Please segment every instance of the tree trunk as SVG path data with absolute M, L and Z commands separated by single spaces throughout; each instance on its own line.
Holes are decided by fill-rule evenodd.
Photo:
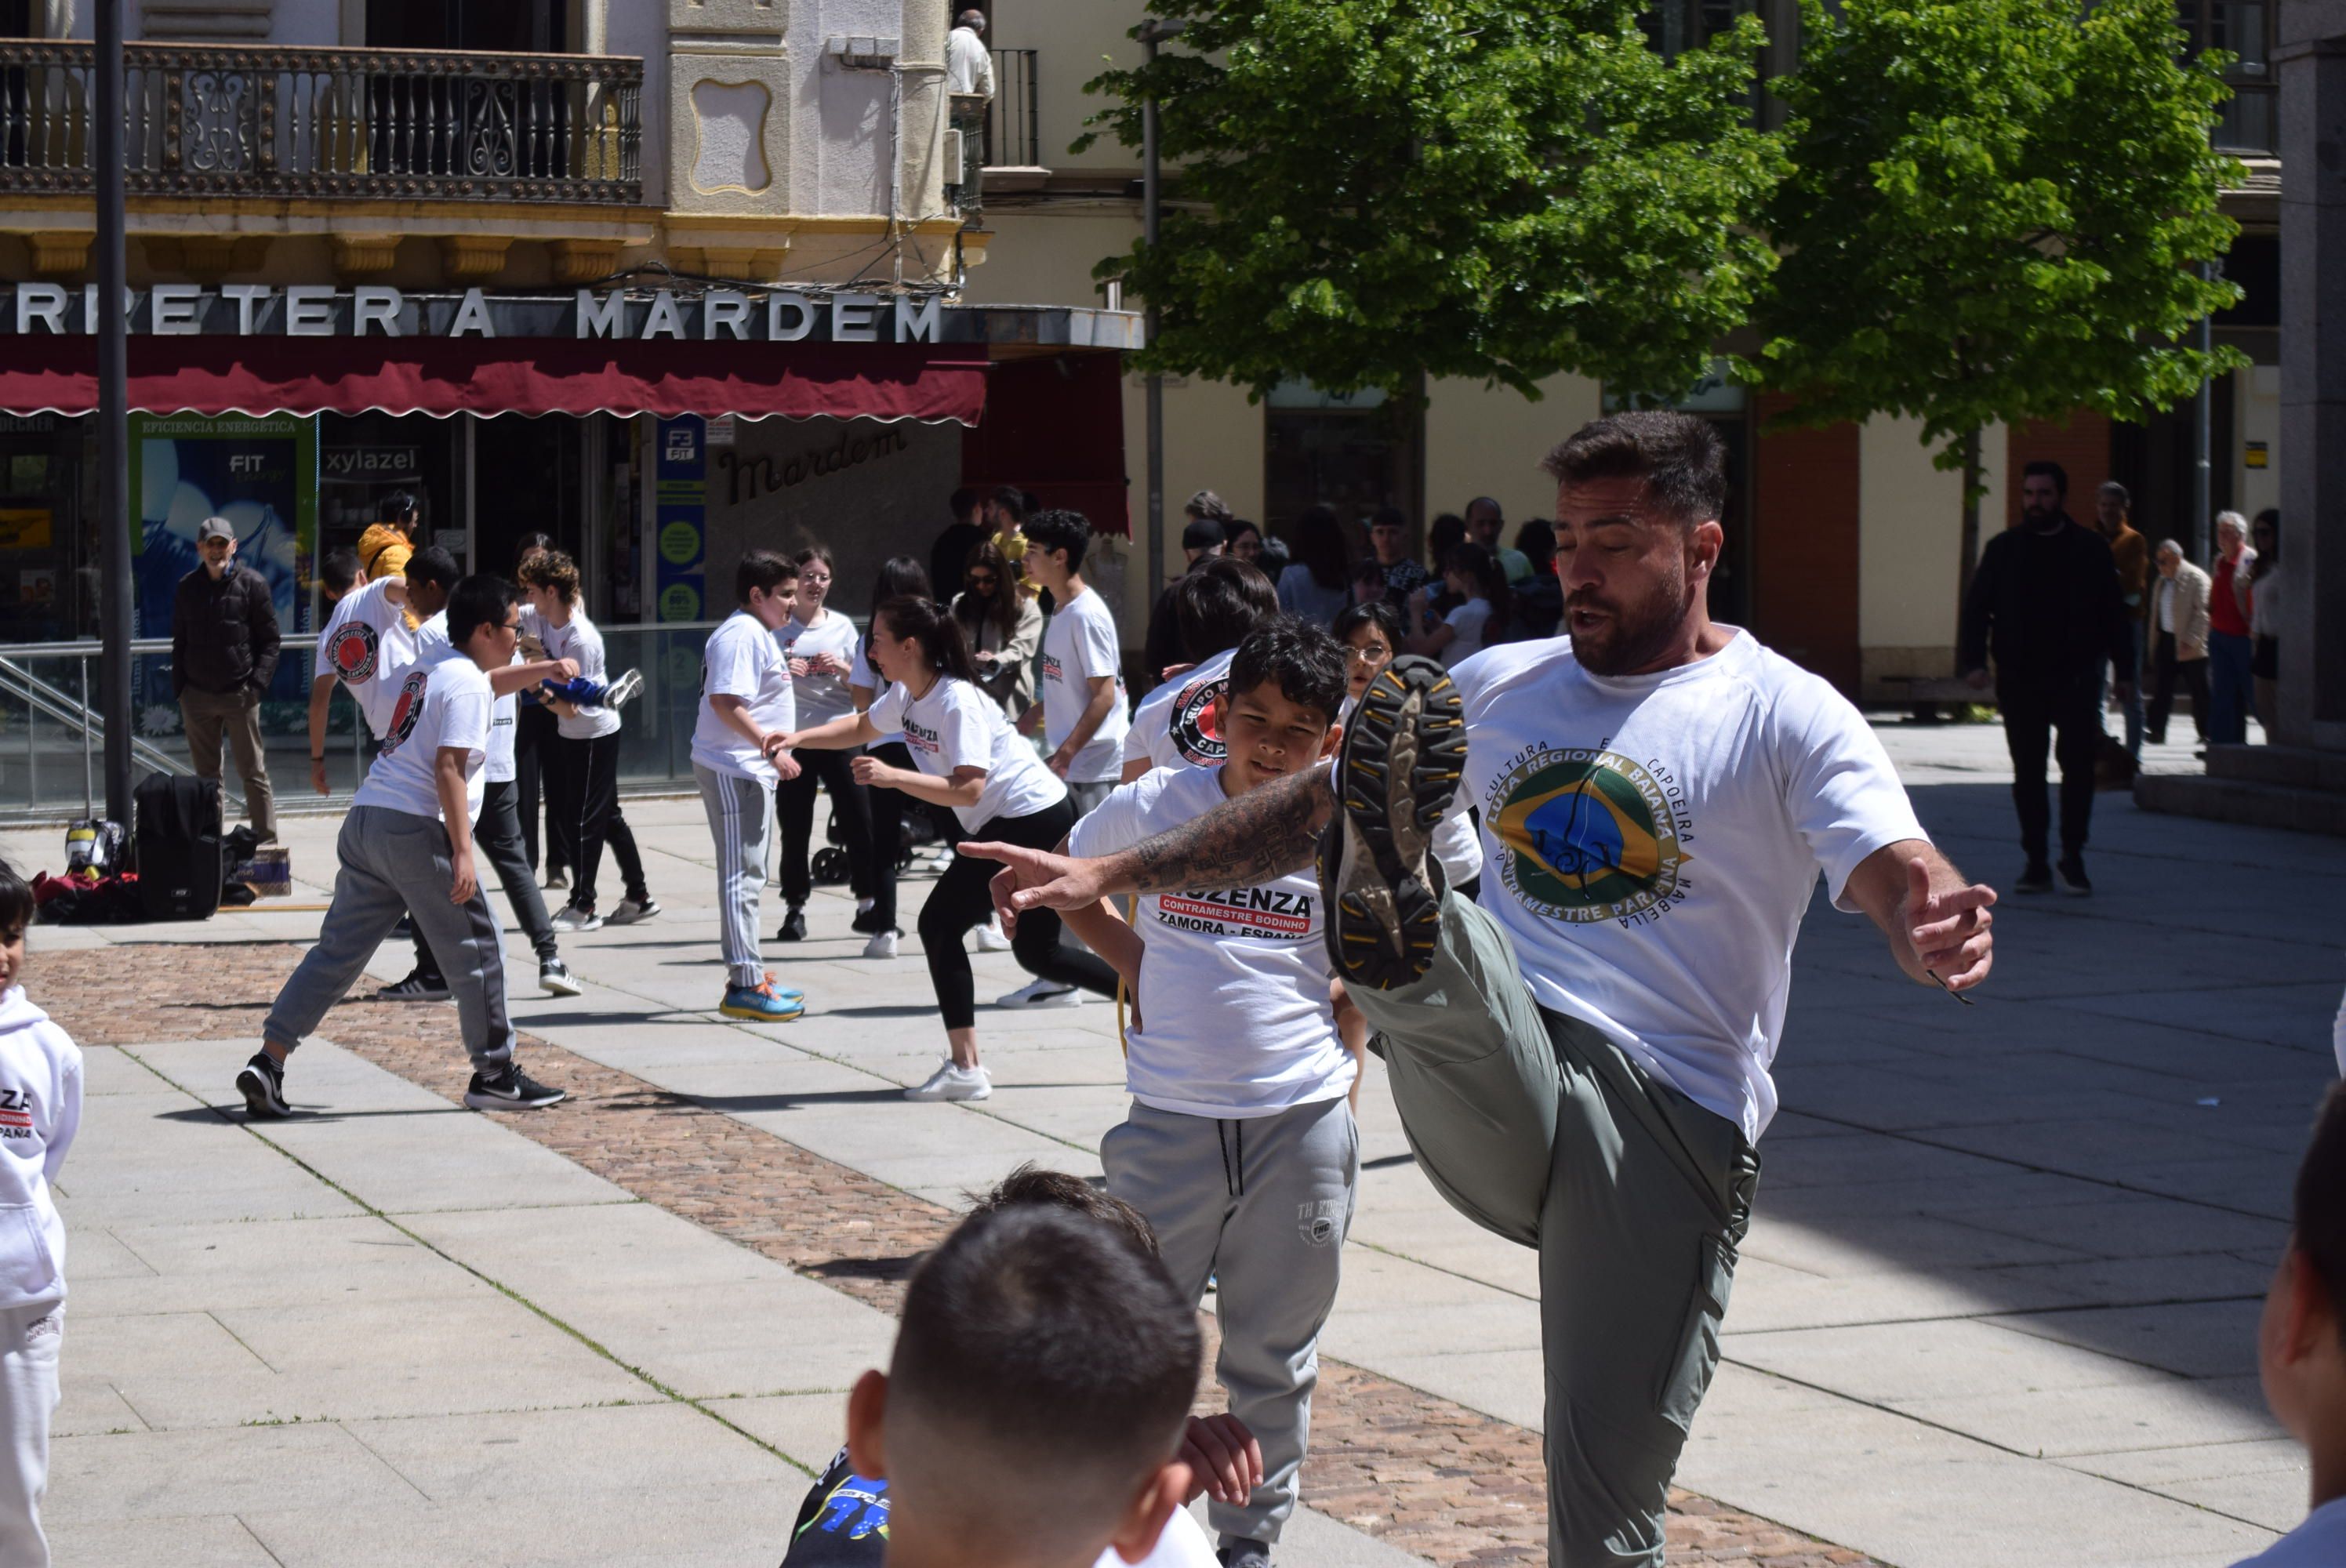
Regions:
M 1963 508 L 1959 552 L 1959 579 L 1957 588 L 1958 626 L 1955 662 L 1961 666 L 1961 620 L 1964 605 L 1969 593 L 1979 550 L 1980 502 L 1984 488 L 1980 431 L 1974 427 L 1963 437 Z M 1953 673 L 1959 677 L 1971 673 L 1959 667 Z

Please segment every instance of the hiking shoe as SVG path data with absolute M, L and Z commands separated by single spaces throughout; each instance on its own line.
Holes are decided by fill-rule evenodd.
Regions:
M 1012 939 L 1002 932 L 997 917 L 976 928 L 975 944 L 979 952 L 996 952 L 1010 951 L 1013 946 Z
M 556 958 L 542 962 L 539 967 L 541 988 L 549 994 L 563 997 L 574 997 L 582 994 L 582 988 L 562 960 Z
M 418 968 L 399 982 L 379 988 L 372 1000 L 383 1001 L 432 1003 L 449 1000 L 451 993 L 444 978 L 432 975 Z
M 282 1093 L 282 1068 L 265 1050 L 255 1054 L 235 1079 L 236 1086 L 244 1098 L 250 1117 L 256 1119 L 281 1119 L 291 1115 L 291 1108 Z
M 1270 1568 L 1270 1546 L 1256 1538 L 1227 1538 L 1216 1555 L 1222 1568 Z
M 623 707 L 641 692 L 644 682 L 639 669 L 630 667 L 607 686 L 601 705 L 615 709 Z
M 649 920 L 661 912 L 661 906 L 648 894 L 641 898 L 624 898 L 604 922 L 610 925 L 627 925 Z
M 1415 983 L 1429 968 L 1438 942 L 1443 878 L 1430 847 L 1433 833 L 1457 790 L 1465 757 L 1465 737 L 1458 692 L 1438 660 L 1402 655 L 1372 679 L 1346 730 L 1331 781 L 1340 808 L 1321 839 L 1317 869 L 1329 917 L 1325 937 L 1340 979 L 1384 991 Z
M 473 1074 L 464 1099 L 465 1105 L 477 1110 L 492 1110 L 546 1107 L 566 1098 L 566 1092 L 535 1081 L 510 1064 L 492 1076 L 476 1072 Z
M 922 1084 L 904 1090 L 904 1098 L 917 1102 L 957 1102 L 980 1100 L 989 1097 L 992 1091 L 990 1077 L 983 1065 L 964 1068 L 947 1060 Z
M 778 989 L 770 977 L 757 987 L 728 986 L 719 1009 L 721 1015 L 760 1022 L 788 1022 L 801 1016 L 805 1009 L 803 995 L 796 992 Z
M 2053 890 L 2053 875 L 2050 868 L 2041 861 L 2029 863 L 2014 884 L 2014 891 L 2018 893 L 2045 893 Z
M 901 932 L 893 930 L 878 932 L 872 935 L 862 955 L 870 959 L 895 959 L 898 955 Z
M 591 932 L 601 928 L 605 923 L 604 919 L 590 909 L 583 909 L 574 901 L 551 918 L 551 925 L 556 931 L 568 932 Z
M 1061 1008 L 1079 1005 L 1080 998 L 1076 989 L 1056 983 L 1037 979 L 1027 985 L 997 998 L 995 1005 L 1006 1008 Z
M 2080 857 L 2070 857 L 2058 863 L 2058 890 L 2064 896 L 2085 897 L 2092 895 L 2092 886 Z
M 776 941 L 792 943 L 804 940 L 809 931 L 802 906 L 793 905 L 787 910 L 784 921 L 778 932 Z

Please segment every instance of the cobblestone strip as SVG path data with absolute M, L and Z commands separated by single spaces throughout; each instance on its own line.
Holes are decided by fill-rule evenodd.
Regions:
M 501 1115 L 508 1126 L 643 1199 L 884 1310 L 896 1311 L 911 1268 L 954 1223 L 953 1212 L 628 1074 L 524 1034 L 526 1069 L 570 1092 L 567 1103 L 546 1112 Z M 1545 1489 L 1540 1435 L 1349 1364 L 1323 1359 L 1302 1496 L 1312 1507 L 1385 1542 L 1448 1567 L 1540 1562 L 1545 1556 Z M 295 944 L 251 943 L 203 948 L 204 964 L 178 971 L 169 995 L 156 997 L 150 972 L 116 948 L 38 955 L 30 969 L 31 990 L 82 1045 L 128 1045 L 178 1039 L 258 1039 L 262 1014 L 303 950 Z M 448 1008 L 348 1001 L 333 1010 L 321 1034 L 389 1072 L 460 1104 L 470 1072 Z M 1799 1568 L 1879 1568 L 1862 1553 L 1823 1544 L 1688 1492 L 1671 1494 L 1669 1563 Z M 300 1095 L 299 1055 L 288 1086 Z

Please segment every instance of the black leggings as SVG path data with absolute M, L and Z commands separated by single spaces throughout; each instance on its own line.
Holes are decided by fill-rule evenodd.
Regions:
M 860 899 L 876 897 L 872 889 L 872 792 L 852 779 L 850 762 L 862 749 L 825 750 L 805 748 L 792 753 L 801 769 L 798 776 L 777 784 L 777 808 L 781 831 L 780 879 L 786 905 L 804 905 L 811 891 L 808 853 L 818 790 L 827 789 L 843 835 L 852 891 Z
M 526 862 L 534 871 L 539 865 L 539 819 L 542 785 L 547 802 L 547 850 L 546 863 L 549 869 L 567 869 L 566 842 L 558 812 L 552 808 L 551 771 L 560 765 L 552 757 L 558 739 L 558 720 L 551 709 L 537 702 L 518 703 L 515 727 L 516 807 Z
M 946 867 L 921 911 L 918 926 L 944 1023 L 949 1030 L 974 1024 L 974 980 L 961 941 L 968 931 L 984 923 L 992 911 L 989 883 L 999 864 L 956 854 Z M 1055 912 L 1037 909 L 1019 916 L 1013 932 L 1013 952 L 1023 968 L 1038 978 L 1109 996 L 1115 993 L 1117 976 L 1105 960 L 1061 942 L 1062 923 Z M 1022 817 L 992 819 L 970 835 L 1034 849 L 1053 850 L 1075 825 L 1071 803 L 1064 799 L 1046 809 Z
M 877 931 L 896 929 L 897 898 L 897 867 L 902 851 L 903 820 L 907 805 L 920 805 L 897 789 L 881 788 L 865 790 L 870 814 L 870 842 L 872 846 L 869 894 L 874 901 L 872 924 Z M 868 755 L 886 766 L 908 771 L 915 770 L 908 748 L 901 741 L 881 743 L 868 748 Z
M 558 738 L 556 754 L 560 760 L 550 793 L 569 830 L 577 858 L 573 869 L 572 902 L 582 910 L 597 909 L 597 880 L 607 842 L 618 864 L 628 899 L 648 902 L 643 862 L 618 802 L 617 773 L 620 736 L 616 732 L 607 736 L 584 738 Z

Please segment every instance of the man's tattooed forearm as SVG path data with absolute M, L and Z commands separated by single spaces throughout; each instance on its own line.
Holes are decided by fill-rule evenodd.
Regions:
M 1312 863 L 1318 836 L 1334 805 L 1326 769 L 1323 766 L 1242 794 L 1190 822 L 1140 843 L 1128 851 L 1137 891 L 1143 893 L 1220 890 L 1252 885 L 1307 868 Z

